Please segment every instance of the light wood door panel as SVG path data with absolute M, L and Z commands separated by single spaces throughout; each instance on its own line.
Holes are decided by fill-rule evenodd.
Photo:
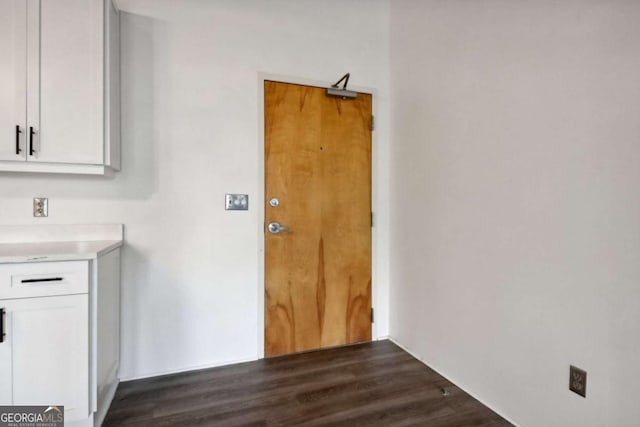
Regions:
M 371 340 L 371 95 L 360 93 L 355 101 L 327 97 L 323 88 L 265 81 L 265 223 L 278 222 L 291 230 L 273 235 L 265 229 L 265 355 L 270 356 Z M 280 201 L 277 207 L 270 206 L 269 200 L 275 197 Z
M 23 0 L 0 0 L 0 50 L 2 57 L 0 64 L 0 160 L 13 160 L 24 161 L 26 153 L 24 148 L 26 120 L 26 73 L 27 59 L 26 55 L 27 25 L 27 3 Z M 22 133 L 18 134 L 20 147 L 16 148 L 16 125 Z

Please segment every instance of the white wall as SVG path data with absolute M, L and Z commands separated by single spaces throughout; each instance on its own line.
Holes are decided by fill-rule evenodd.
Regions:
M 259 235 L 260 164 L 258 72 L 333 82 L 349 70 L 352 84 L 377 89 L 377 105 L 375 207 L 377 213 L 375 270 L 378 335 L 387 335 L 388 281 L 388 193 L 389 53 L 388 4 L 386 0 L 287 1 L 121 0 L 122 66 L 123 171 L 112 178 L 0 174 L 0 224 L 44 223 L 125 223 L 127 244 L 123 252 L 122 377 L 128 378 L 255 358 L 261 353 L 258 344 Z M 249 193 L 251 205 L 249 212 L 224 212 L 224 194 L 229 192 Z M 50 217 L 42 221 L 33 219 L 30 215 L 32 196 L 50 197 Z
M 430 365 L 504 415 L 523 426 L 638 426 L 640 414 L 636 384 L 640 377 L 640 133 L 640 2 L 619 0 L 522 1 L 502 0 L 395 1 L 391 3 L 392 184 L 391 251 L 391 336 L 423 358 Z M 587 399 L 567 391 L 569 363 L 588 370 Z

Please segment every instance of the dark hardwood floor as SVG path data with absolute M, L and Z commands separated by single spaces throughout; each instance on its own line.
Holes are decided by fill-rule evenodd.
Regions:
M 389 341 L 380 341 L 370 343 L 261 360 L 253 362 L 121 383 L 103 426 L 193 426 L 197 425 L 226 426 L 425 426 L 453 427 L 464 426 L 509 426 L 510 424 L 447 380 Z

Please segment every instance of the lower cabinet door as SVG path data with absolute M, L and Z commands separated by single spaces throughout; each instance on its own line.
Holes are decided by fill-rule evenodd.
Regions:
M 65 421 L 81 420 L 88 417 L 89 385 L 88 294 L 7 300 L 0 300 L 0 309 L 4 309 L 3 325 L 5 336 L 0 345 L 0 404 L 27 405 L 64 405 Z

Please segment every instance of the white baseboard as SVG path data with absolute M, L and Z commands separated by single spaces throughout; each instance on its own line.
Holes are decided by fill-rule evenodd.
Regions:
M 448 378 L 447 376 L 442 373 L 435 367 L 431 364 L 424 360 L 424 358 L 396 340 L 392 337 L 388 337 L 389 340 L 401 348 L 422 363 L 426 366 L 433 370 L 441 376 L 445 378 L 449 381 L 453 383 L 472 397 L 494 412 L 499 415 L 507 421 L 517 427 L 518 425 L 517 423 L 501 413 L 488 404 L 483 400 Z
M 161 371 L 150 373 L 132 376 L 121 377 L 119 382 L 125 382 L 155 377 L 160 376 L 206 369 L 248 362 L 262 359 L 259 354 L 256 357 L 246 358 L 223 362 L 176 369 L 174 370 Z M 387 335 L 374 337 L 373 341 L 379 341 L 388 339 L 392 339 Z M 401 345 L 397 344 L 403 348 Z
M 71 421 L 65 421 L 64 424 L 65 427 L 94 427 L 94 418 L 92 413 L 89 417 L 83 420 Z
M 201 370 L 247 362 L 258 360 L 256 357 L 246 358 L 210 364 L 181 368 L 177 369 L 158 372 L 149 373 L 145 374 L 120 378 L 120 382 L 125 382 L 148 378 L 179 373 Z

